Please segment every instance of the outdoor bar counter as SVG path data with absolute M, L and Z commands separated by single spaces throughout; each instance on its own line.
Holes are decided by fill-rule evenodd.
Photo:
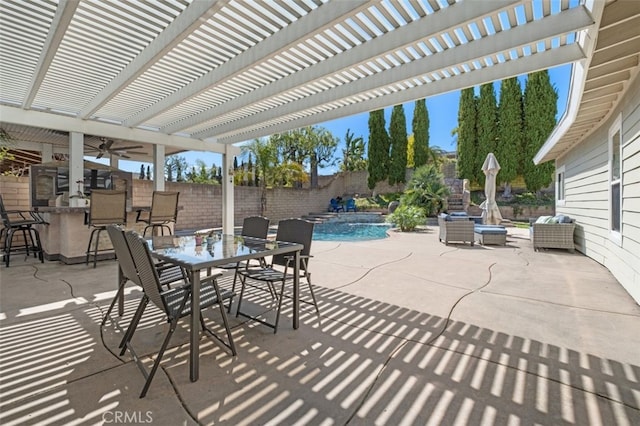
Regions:
M 85 261 L 85 256 L 92 228 L 86 224 L 89 207 L 51 207 L 45 206 L 35 208 L 49 224 L 45 225 L 38 225 L 45 259 L 50 260 L 58 260 L 67 264 L 81 263 Z M 145 223 L 136 223 L 137 210 L 150 208 L 148 206 L 138 207 L 127 208 L 127 221 L 126 228 L 142 232 L 144 228 Z M 100 248 L 110 248 L 111 244 L 107 232 L 102 232 L 100 236 Z M 101 259 L 115 258 L 112 253 L 108 252 L 98 256 Z

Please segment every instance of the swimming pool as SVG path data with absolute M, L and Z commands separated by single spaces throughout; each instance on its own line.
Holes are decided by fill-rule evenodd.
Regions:
M 389 235 L 385 232 L 393 226 L 387 223 L 359 223 L 335 222 L 327 221 L 329 222 L 319 223 L 314 226 L 313 240 L 320 241 L 365 241 L 385 238 Z

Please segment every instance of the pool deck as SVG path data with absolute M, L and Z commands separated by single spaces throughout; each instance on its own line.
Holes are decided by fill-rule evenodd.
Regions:
M 0 268 L 0 425 L 53 424 L 142 423 L 165 425 L 197 424 L 252 425 L 278 424 L 359 425 L 557 424 L 596 425 L 640 425 L 640 308 L 603 266 L 578 253 L 559 250 L 533 251 L 526 230 L 510 228 L 506 246 L 439 244 L 437 226 L 413 233 L 392 232 L 389 239 L 361 242 L 314 242 L 310 267 L 322 317 L 318 319 L 313 310 L 304 306 L 300 329 L 293 331 L 288 309 L 277 334 L 257 323 L 230 315 L 238 356 L 231 357 L 205 337 L 201 343 L 200 380 L 193 383 L 188 378 L 188 323 L 182 320 L 145 399 L 138 398 L 144 379 L 129 355 L 117 356 L 120 333 L 111 321 L 100 328 L 101 316 L 113 296 L 117 272 L 115 261 L 100 261 L 97 268 L 13 257 L 10 268 Z M 158 312 L 149 309 L 133 341 L 148 366 L 167 330 Z M 132 286 L 127 286 L 126 325 L 141 294 Z M 270 299 L 257 292 L 247 305 L 257 309 Z M 219 312 L 209 310 L 204 312 L 210 325 L 220 324 Z M 231 276 L 224 277 L 220 284 L 231 286 Z

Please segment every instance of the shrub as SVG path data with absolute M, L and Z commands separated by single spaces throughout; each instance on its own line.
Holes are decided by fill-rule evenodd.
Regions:
M 425 224 L 426 220 L 426 216 L 423 209 L 416 206 L 400 205 L 394 212 L 387 217 L 387 222 L 391 223 L 395 226 L 399 227 L 402 232 L 413 231 L 417 226 Z
M 434 216 L 446 207 L 446 201 L 449 194 L 449 189 L 444 182 L 443 176 L 433 164 L 427 164 L 416 169 L 401 200 L 401 205 L 414 206 L 421 208 L 427 216 Z

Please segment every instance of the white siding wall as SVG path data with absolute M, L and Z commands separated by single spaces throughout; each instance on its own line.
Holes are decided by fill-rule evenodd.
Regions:
M 559 213 L 566 214 L 576 219 L 576 241 L 578 250 L 607 267 L 634 299 L 640 303 L 640 78 L 636 77 L 625 97 L 611 117 L 584 142 L 556 161 L 556 167 L 565 166 L 565 205 L 556 207 Z M 610 238 L 609 225 L 609 173 L 608 132 L 614 121 L 621 113 L 622 117 L 622 238 L 621 246 Z

